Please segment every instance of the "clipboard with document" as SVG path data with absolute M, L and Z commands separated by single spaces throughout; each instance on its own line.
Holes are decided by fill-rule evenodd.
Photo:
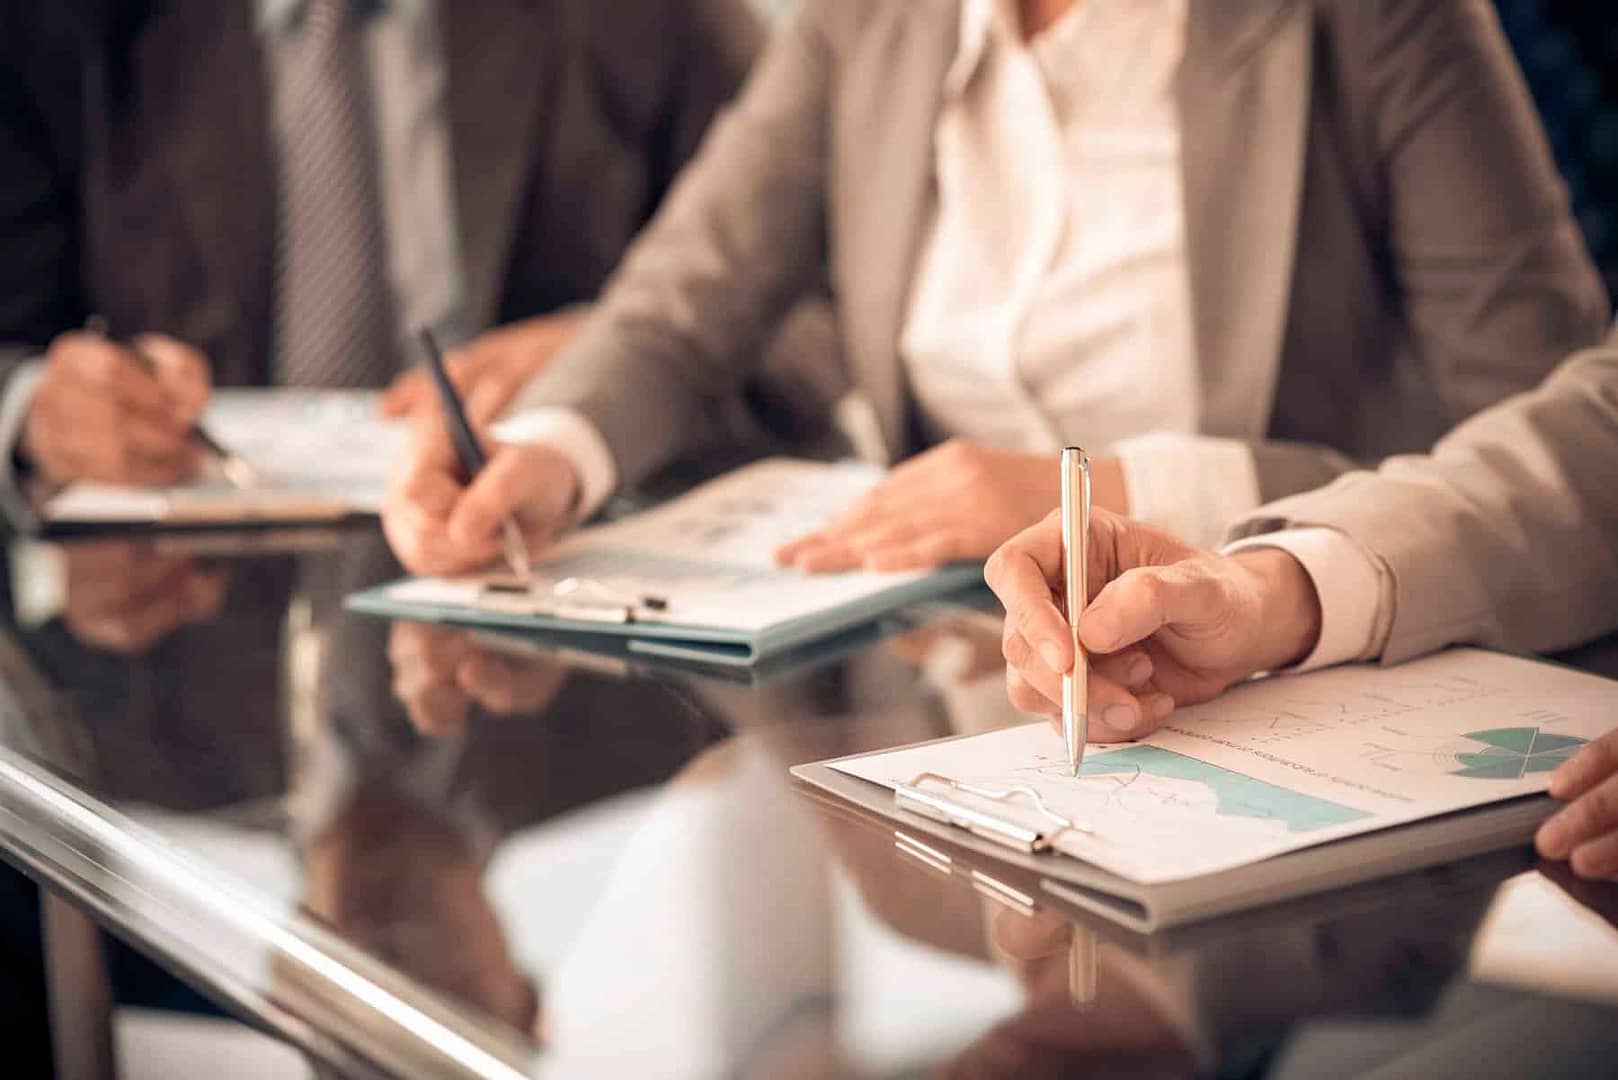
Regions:
M 1551 771 L 1618 722 L 1618 683 L 1545 663 L 1464 648 L 1392 668 L 1359 666 L 1253 681 L 1208 704 L 1181 709 L 1156 734 L 1138 743 L 1091 747 L 1079 778 L 1068 776 L 1060 735 L 1042 723 L 801 766 L 792 771 L 799 779 L 862 808 L 901 823 L 912 835 L 937 837 L 1035 874 L 1049 894 L 1144 933 L 1525 843 L 1558 805 L 1544 794 Z
M 583 529 L 535 559 L 529 581 L 517 581 L 506 571 L 457 580 L 405 579 L 354 595 L 347 602 L 352 610 L 381 617 L 557 633 L 612 635 L 626 639 L 629 651 L 711 664 L 746 666 L 847 630 L 914 603 L 938 599 L 982 584 L 982 568 L 974 563 L 920 572 L 811 574 L 774 565 L 773 554 L 780 545 L 818 527 L 880 481 L 883 471 L 867 465 L 774 459 L 740 468 L 665 504 L 615 522 Z

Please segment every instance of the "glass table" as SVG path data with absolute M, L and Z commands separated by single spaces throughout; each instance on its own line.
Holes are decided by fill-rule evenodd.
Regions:
M 979 596 L 902 612 L 882 624 L 749 674 L 666 665 L 560 642 L 372 620 L 343 612 L 343 595 L 399 573 L 373 529 L 344 530 L 90 538 L 10 551 L 11 598 L 0 644 L 0 855 L 39 884 L 52 1030 L 61 1075 L 112 1075 L 107 1019 L 120 991 L 106 975 L 112 942 L 156 963 L 214 1007 L 296 1047 L 329 1074 L 470 1077 L 545 1075 L 1282 1075 L 1610 1075 L 1618 1070 L 1618 887 L 1584 884 L 1518 850 L 1143 938 L 1063 907 L 945 846 L 898 844 L 892 826 L 811 794 L 788 777 L 790 764 L 1024 721 L 1004 702 L 994 609 Z

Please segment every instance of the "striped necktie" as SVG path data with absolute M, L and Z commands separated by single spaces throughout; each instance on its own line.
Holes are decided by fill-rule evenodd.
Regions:
M 307 0 L 301 23 L 276 56 L 280 140 L 276 315 L 276 379 L 283 386 L 378 387 L 386 384 L 398 368 L 388 283 L 374 134 L 360 46 L 362 0 Z

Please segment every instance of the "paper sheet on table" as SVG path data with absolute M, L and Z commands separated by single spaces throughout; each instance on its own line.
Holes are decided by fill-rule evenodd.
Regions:
M 772 555 L 779 546 L 817 528 L 880 481 L 883 470 L 858 463 L 828 464 L 776 459 L 748 466 L 704 485 L 666 505 L 615 523 L 586 529 L 553 548 L 534 568 L 540 593 L 568 578 L 587 579 L 618 598 L 655 595 L 668 600 L 658 622 L 749 632 L 837 608 L 927 576 L 927 572 L 812 574 L 776 567 Z M 395 602 L 450 607 L 473 607 L 486 577 L 454 580 L 414 579 L 389 587 L 387 596 Z
M 1252 682 L 1204 705 L 1181 709 L 1157 734 L 1137 744 L 1091 747 L 1078 779 L 1069 776 L 1061 737 L 1046 722 L 830 763 L 844 773 L 894 788 L 928 771 L 986 789 L 1033 788 L 1053 811 L 1095 831 L 1058 831 L 1051 843 L 1061 852 L 1142 884 L 1181 880 L 1225 870 L 1324 842 L 1508 798 L 1545 791 L 1550 771 L 1618 722 L 1618 683 L 1551 665 L 1474 650 L 1458 650 L 1391 668 L 1356 666 Z M 1036 811 L 956 794 L 955 799 L 1036 828 L 1052 828 Z
M 371 391 L 314 391 L 279 389 L 217 391 L 202 421 L 212 435 L 253 467 L 262 484 L 251 490 L 237 489 L 213 469 L 192 483 L 169 488 L 143 489 L 84 483 L 72 485 L 49 501 L 43 511 L 46 521 L 90 523 L 159 521 L 163 520 L 226 521 L 238 518 L 294 519 L 380 511 L 389 471 L 409 447 L 407 425 L 382 419 L 378 411 L 379 394 Z

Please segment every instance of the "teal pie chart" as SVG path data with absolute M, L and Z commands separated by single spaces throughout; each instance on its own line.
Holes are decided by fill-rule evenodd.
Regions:
M 1491 780 L 1512 780 L 1535 774 L 1551 772 L 1572 757 L 1587 740 L 1577 737 L 1545 733 L 1534 727 L 1514 727 L 1470 732 L 1461 737 L 1463 745 L 1455 750 L 1454 759 L 1458 767 L 1451 774 L 1462 778 Z

